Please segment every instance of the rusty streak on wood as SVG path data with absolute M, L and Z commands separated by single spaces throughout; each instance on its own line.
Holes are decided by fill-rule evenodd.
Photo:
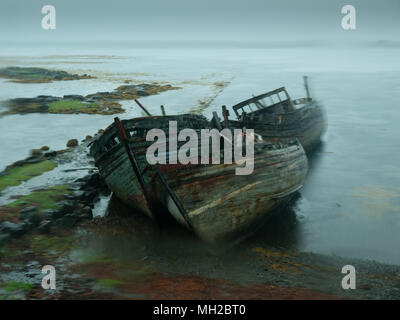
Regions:
M 222 107 L 222 113 L 224 120 L 224 126 L 225 128 L 229 128 L 229 122 L 228 118 L 229 116 L 229 112 L 224 104 Z

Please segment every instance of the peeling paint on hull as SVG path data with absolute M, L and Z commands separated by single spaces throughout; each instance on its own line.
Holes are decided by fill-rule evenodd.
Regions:
M 177 221 L 184 226 L 189 227 L 163 184 L 155 173 L 156 168 L 162 173 L 165 179 L 189 217 L 194 233 L 204 240 L 212 242 L 235 239 L 250 231 L 280 207 L 290 200 L 294 192 L 301 188 L 308 168 L 304 150 L 297 139 L 282 139 L 278 142 L 274 141 L 264 141 L 255 143 L 255 153 L 254 172 L 249 175 L 235 175 L 236 164 L 185 165 L 179 164 L 158 165 L 149 167 L 143 176 L 146 184 L 149 188 L 149 194 L 155 207 L 166 208 Z M 101 174 L 114 194 L 131 207 L 144 213 L 148 216 L 154 218 L 154 209 L 150 210 L 145 203 L 143 194 L 135 176 L 123 147 L 119 144 L 114 145 L 109 151 L 101 152 L 101 144 L 110 138 L 100 138 L 95 146 L 91 150 Z M 146 142 L 138 137 L 131 137 L 130 144 L 135 153 L 142 170 L 147 166 L 145 156 Z M 124 125 L 128 127 L 139 127 L 137 119 L 132 119 Z M 105 137 L 114 137 L 110 132 L 112 125 L 104 133 Z M 179 126 L 180 116 L 175 116 Z M 206 124 L 199 121 L 199 126 Z M 142 125 L 145 120 L 141 118 Z M 153 121 L 149 116 L 148 121 Z
M 203 167 L 199 166 L 189 170 L 181 169 L 173 170 L 169 169 L 165 176 L 186 210 L 196 234 L 204 240 L 211 242 L 230 240 L 243 236 L 254 231 L 255 227 L 274 213 L 276 209 L 287 203 L 292 197 L 294 192 L 301 187 L 307 172 L 307 160 L 303 149 L 300 144 L 290 146 L 286 146 L 281 149 L 256 154 L 255 166 L 252 174 L 247 176 L 234 175 L 235 165 L 214 165 Z M 176 220 L 183 225 L 187 226 L 172 200 L 159 183 L 155 183 L 159 201 L 166 205 Z M 202 173 L 202 177 L 192 180 L 198 171 Z M 215 176 L 214 171 L 218 171 L 219 175 Z

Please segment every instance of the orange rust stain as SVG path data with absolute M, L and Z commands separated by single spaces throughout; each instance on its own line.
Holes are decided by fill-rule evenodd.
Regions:
M 296 254 L 286 251 L 277 251 L 279 250 L 274 251 L 265 249 L 260 247 L 257 247 L 252 249 L 252 251 L 260 254 L 264 257 L 268 257 L 287 258 L 291 258 L 296 257 Z
M 143 281 L 129 284 L 118 285 L 117 288 L 125 295 L 143 296 L 149 299 L 232 299 L 287 299 L 291 300 L 308 299 L 340 299 L 341 297 L 335 295 L 298 287 L 278 287 L 268 284 L 260 283 L 246 286 L 237 284 L 224 280 L 218 279 L 204 278 L 196 276 L 179 276 L 169 277 L 158 274 Z

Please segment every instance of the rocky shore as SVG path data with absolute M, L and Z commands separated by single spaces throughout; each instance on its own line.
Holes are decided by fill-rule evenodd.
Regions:
M 84 79 L 94 79 L 95 77 L 85 74 L 81 75 L 75 74 L 71 74 L 67 72 L 63 71 L 32 67 L 9 67 L 0 69 L 0 78 L 10 79 L 10 81 L 18 83 L 46 83 L 55 81 L 79 80 Z
M 45 113 L 70 114 L 77 114 L 81 113 L 88 114 L 100 114 L 107 115 L 126 112 L 118 101 L 123 100 L 131 100 L 156 94 L 166 91 L 179 89 L 179 87 L 174 87 L 168 84 L 146 83 L 135 85 L 123 85 L 110 92 L 99 92 L 85 96 L 79 95 L 65 95 L 62 97 L 58 97 L 45 95 L 41 95 L 34 98 L 17 98 L 6 101 L 5 106 L 9 109 L 2 113 L 3 115 L 12 114 Z
M 90 166 L 80 178 L 63 184 L 49 185 L 45 188 L 32 190 L 30 194 L 10 196 L 12 201 L 0 206 L 0 299 L 212 299 L 400 299 L 400 266 L 387 265 L 371 261 L 301 252 L 266 245 L 253 238 L 233 247 L 209 247 L 174 223 L 158 226 L 147 218 L 134 212 L 114 197 L 110 199 L 110 192 L 95 168 Z M 37 177 L 38 169 L 29 166 L 51 161 L 60 165 L 86 153 L 86 146 L 93 138 L 89 136 L 80 144 L 73 140 L 68 141 L 69 148 L 59 151 L 36 149 L 32 156 L 8 167 L 0 176 L 0 180 L 15 174 L 12 170 L 23 168 L 26 176 Z M 53 265 L 57 271 L 57 290 L 44 290 L 41 286 L 41 268 L 45 265 Z M 342 277 L 341 268 L 349 263 L 357 269 L 357 290 L 344 290 L 341 286 Z M 271 229 L 284 222 L 279 216 L 271 222 Z M 4 193 L 15 184 L 8 178 L 8 185 L 3 188 Z M 58 169 L 45 166 L 44 174 Z M 99 216 L 94 214 L 99 207 L 103 213 Z M 289 211 L 281 215 L 295 214 Z M 79 170 L 83 168 L 72 168 L 68 170 Z M 19 183 L 26 183 L 26 179 Z

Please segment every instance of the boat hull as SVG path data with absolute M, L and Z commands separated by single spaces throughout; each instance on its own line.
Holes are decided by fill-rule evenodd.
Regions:
M 263 151 L 256 153 L 253 173 L 246 176 L 235 175 L 236 165 L 223 165 L 193 166 L 185 168 L 181 166 L 166 166 L 160 168 L 169 184 L 174 191 L 188 215 L 192 225 L 189 227 L 171 198 L 159 182 L 154 183 L 158 201 L 164 204 L 175 219 L 181 224 L 188 228 L 192 228 L 196 235 L 208 242 L 230 241 L 251 233 L 264 221 L 290 200 L 296 191 L 301 188 L 307 172 L 307 159 L 301 145 L 297 143 L 274 150 Z
M 133 209 L 155 219 L 159 218 L 158 214 L 166 208 L 177 222 L 188 228 L 205 241 L 212 242 L 228 241 L 240 238 L 250 233 L 261 223 L 289 201 L 296 191 L 301 188 L 308 169 L 307 158 L 303 148 L 297 139 L 268 139 L 254 143 L 254 169 L 250 175 L 237 175 L 236 170 L 240 165 L 235 163 L 229 164 L 160 164 L 148 166 L 146 159 L 146 150 L 151 142 L 146 142 L 143 137 L 131 137 L 129 143 L 139 164 L 148 193 L 150 202 L 145 199 L 143 191 L 133 170 L 123 146 L 119 143 L 114 144 L 115 133 L 111 127 L 98 139 L 98 143 L 92 147 L 91 151 L 95 158 L 99 171 L 114 194 Z M 178 209 L 177 205 L 171 196 L 171 189 L 184 211 Z M 136 128 L 137 124 L 134 120 L 125 123 L 127 127 Z M 183 218 L 185 213 L 189 223 Z M 104 144 L 106 151 L 102 151 Z M 164 180 L 160 179 L 160 173 Z
M 326 130 L 327 125 L 325 111 L 323 107 L 315 101 L 310 102 L 292 110 L 282 113 L 276 113 L 268 109 L 260 110 L 258 116 L 253 120 L 249 117 L 245 124 L 249 128 L 254 128 L 256 132 L 260 134 L 265 138 L 280 138 L 284 137 L 287 138 L 294 137 L 298 138 L 306 152 L 310 152 L 321 142 L 321 137 Z

